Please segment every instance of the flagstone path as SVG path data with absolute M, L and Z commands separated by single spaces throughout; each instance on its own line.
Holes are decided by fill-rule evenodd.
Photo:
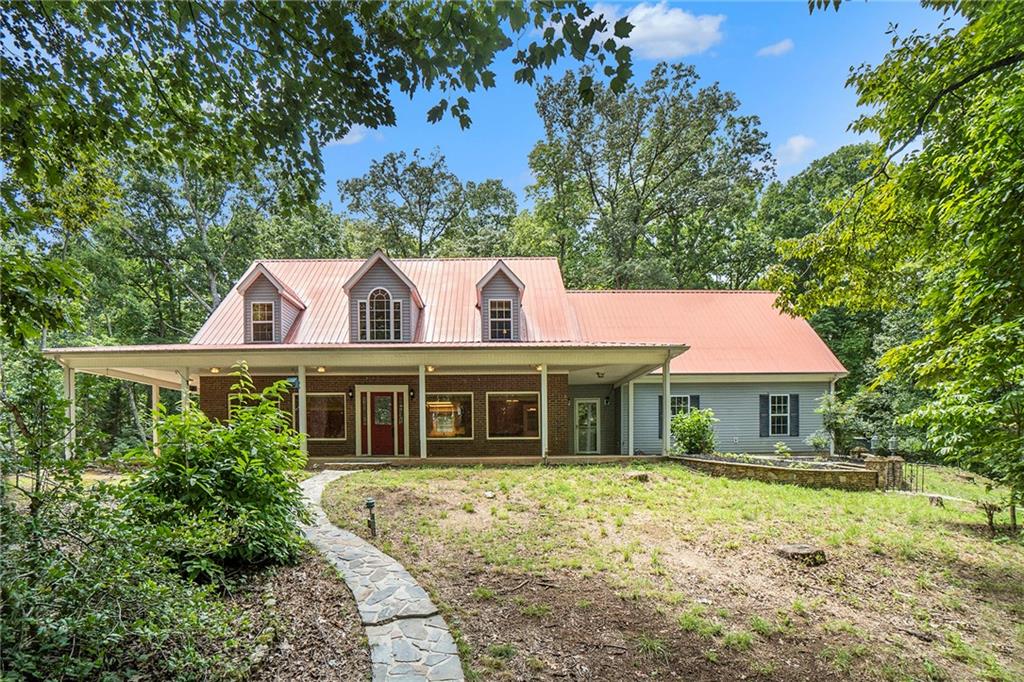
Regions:
M 355 472 L 325 470 L 301 482 L 312 513 L 312 523 L 302 528 L 306 536 L 340 572 L 354 596 L 371 650 L 372 678 L 375 682 L 452 681 L 464 679 L 456 645 L 445 622 L 426 592 L 398 562 L 361 538 L 330 523 L 320 504 L 324 487 L 332 481 Z

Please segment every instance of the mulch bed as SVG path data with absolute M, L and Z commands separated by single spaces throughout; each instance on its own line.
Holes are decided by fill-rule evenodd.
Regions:
M 281 567 L 253 575 L 231 598 L 232 603 L 243 610 L 262 634 L 252 653 L 255 662 L 246 679 L 258 681 L 266 680 L 317 681 L 370 679 L 370 661 L 367 643 L 353 598 L 336 570 L 312 549 L 308 549 L 297 565 Z

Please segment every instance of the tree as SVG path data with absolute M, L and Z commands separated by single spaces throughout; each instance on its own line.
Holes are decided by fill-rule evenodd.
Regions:
M 339 193 L 353 217 L 361 220 L 361 244 L 356 250 L 364 255 L 379 247 L 396 257 L 424 257 L 442 254 L 453 255 L 488 255 L 469 250 L 476 246 L 487 252 L 496 252 L 505 242 L 505 234 L 516 212 L 515 197 L 499 180 L 488 180 L 479 184 L 473 182 L 463 183 L 448 167 L 444 156 L 437 150 L 425 157 L 415 149 L 410 159 L 404 152 L 386 154 L 381 160 L 372 162 L 366 175 L 338 182 Z
M 920 338 L 894 347 L 881 358 L 883 382 L 909 374 L 934 396 L 907 416 L 907 422 L 926 430 L 930 444 L 943 457 L 994 476 L 1010 488 L 1011 503 L 1019 501 L 1024 482 L 1024 200 L 1024 48 L 1024 5 L 1013 2 L 933 2 L 924 5 L 959 14 L 965 24 L 956 30 L 946 25 L 934 35 L 893 35 L 893 47 L 879 66 L 860 66 L 848 79 L 869 111 L 852 124 L 856 132 L 872 132 L 880 138 L 871 173 L 851 195 L 835 203 L 836 218 L 819 231 L 785 245 L 786 256 L 806 260 L 817 276 L 804 283 L 791 276 L 778 279 L 785 305 L 808 314 L 837 303 L 859 310 L 890 309 L 910 299 L 925 318 Z
M 322 148 L 358 124 L 373 128 L 396 123 L 391 92 L 439 91 L 444 95 L 427 115 L 434 122 L 448 113 L 464 126 L 470 125 L 468 93 L 495 86 L 494 60 L 517 39 L 540 28 L 539 37 L 514 50 L 515 80 L 532 84 L 537 71 L 566 56 L 601 63 L 619 90 L 630 76 L 630 51 L 618 43 L 632 27 L 622 18 L 609 38 L 607 21 L 580 1 L 515 0 L 490 6 L 462 1 L 436 6 L 410 2 L 292 3 L 194 1 L 187 3 L 5 3 L 0 11 L 0 92 L 0 160 L 6 171 L 0 179 L 0 200 L 4 204 L 3 238 L 78 231 L 90 222 L 65 213 L 60 197 L 73 185 L 83 207 L 99 213 L 107 196 L 107 167 L 163 169 L 169 162 L 188 170 L 190 177 L 239 182 L 253 168 L 278 167 L 293 180 L 293 202 L 311 201 L 322 183 Z M 37 334 L 44 325 L 67 324 L 45 292 L 62 291 L 73 297 L 80 288 L 71 265 L 5 245 L 0 288 L 6 331 Z M 578 95 L 588 99 L 592 91 L 582 86 Z
M 736 218 L 750 202 L 771 164 L 757 117 L 738 116 L 738 99 L 715 84 L 697 89 L 697 72 L 690 66 L 658 64 L 644 85 L 628 87 L 621 93 L 594 83 L 594 106 L 582 105 L 575 94 L 583 84 L 592 85 L 592 73 L 567 73 L 559 82 L 547 78 L 538 91 L 537 110 L 545 126 L 545 139 L 536 146 L 529 160 L 537 182 L 531 189 L 541 215 L 551 222 L 557 241 L 569 245 L 573 231 L 594 240 L 603 260 L 598 279 L 590 284 L 618 287 L 707 285 L 717 279 L 720 254 L 726 249 L 729 231 L 737 227 Z

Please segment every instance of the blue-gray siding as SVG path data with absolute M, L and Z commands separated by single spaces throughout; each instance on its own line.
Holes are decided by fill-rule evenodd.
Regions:
M 274 303 L 274 342 L 280 342 L 282 338 L 281 311 L 281 299 L 275 286 L 261 274 L 246 290 L 244 294 L 244 335 L 246 343 L 252 343 L 251 310 L 251 303 Z
M 349 290 L 350 340 L 359 343 L 358 317 L 358 301 L 365 301 L 368 295 L 375 289 L 382 287 L 389 291 L 393 301 L 401 301 L 402 308 L 401 315 L 402 336 L 401 341 L 408 341 L 412 340 L 418 318 L 418 309 L 416 310 L 411 298 L 411 292 L 404 282 L 383 262 L 378 262 Z
M 504 299 L 511 300 L 512 322 L 512 335 L 511 340 L 521 340 L 520 309 L 521 302 L 518 287 L 502 272 L 497 272 L 483 287 L 481 291 L 481 338 L 485 341 L 490 340 L 489 323 L 489 301 L 493 299 Z
M 805 440 L 812 434 L 822 429 L 822 416 L 816 412 L 822 396 L 830 391 L 828 382 L 780 382 L 692 383 L 672 381 L 672 395 L 699 395 L 701 409 L 711 408 L 719 422 L 715 425 L 716 447 L 719 451 L 756 453 L 773 451 L 777 442 L 784 442 L 794 451 L 811 451 Z M 662 445 L 658 421 L 662 387 L 660 383 L 637 383 L 634 387 L 635 417 L 634 448 L 649 454 L 660 453 Z M 759 428 L 759 398 L 760 394 L 799 394 L 799 436 L 761 436 Z M 627 389 L 623 386 L 620 410 L 620 448 L 624 454 L 627 450 Z

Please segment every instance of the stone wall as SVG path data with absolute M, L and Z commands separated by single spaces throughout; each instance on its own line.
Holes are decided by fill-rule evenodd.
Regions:
M 900 490 L 904 488 L 903 473 L 903 467 L 904 459 L 897 456 L 888 456 L 890 457 L 867 455 L 864 460 L 864 467 L 878 473 L 878 487 L 884 489 Z
M 859 491 L 874 490 L 877 486 L 878 474 L 874 470 L 862 469 L 807 469 L 750 464 L 739 462 L 728 462 L 687 457 L 676 457 L 675 459 L 694 469 L 713 475 L 737 479 L 750 479 L 768 482 L 792 484 L 815 488 L 834 488 Z

